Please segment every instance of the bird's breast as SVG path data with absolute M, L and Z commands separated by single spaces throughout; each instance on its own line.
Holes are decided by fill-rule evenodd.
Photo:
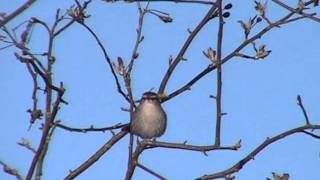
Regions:
M 158 107 L 151 103 L 147 103 L 142 106 L 144 107 L 141 107 L 141 111 L 143 111 L 140 113 L 144 114 L 145 118 L 149 119 L 153 119 L 157 117 L 157 115 L 159 112 L 159 107 Z

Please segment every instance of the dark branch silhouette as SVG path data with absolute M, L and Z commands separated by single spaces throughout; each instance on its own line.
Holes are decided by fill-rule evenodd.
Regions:
M 148 27 L 144 22 L 147 16 L 155 16 L 165 23 L 173 23 L 173 18 L 170 14 L 156 9 L 149 8 L 151 1 L 145 0 L 123 0 L 127 3 L 136 3 L 138 12 L 138 19 L 135 38 L 130 57 L 127 61 L 120 56 L 114 61 L 111 57 L 107 48 L 92 27 L 86 22 L 90 17 L 88 5 L 95 1 L 89 0 L 82 2 L 75 0 L 73 6 L 63 13 L 59 8 L 56 12 L 53 25 L 37 17 L 33 17 L 14 28 L 9 28 L 8 23 L 31 6 L 36 0 L 29 0 L 9 15 L 1 14 L 0 27 L 4 35 L 0 34 L 0 41 L 6 44 L 0 50 L 11 47 L 15 48 L 14 57 L 25 66 L 33 84 L 31 95 L 32 105 L 27 111 L 30 116 L 30 126 L 38 126 L 38 121 L 43 120 L 40 124 L 41 136 L 38 145 L 35 149 L 28 140 L 23 138 L 18 144 L 31 151 L 33 157 L 27 170 L 27 176 L 23 178 L 18 171 L 2 161 L 0 162 L 5 173 L 12 175 L 18 179 L 41 179 L 43 174 L 43 167 L 53 134 L 57 128 L 72 133 L 104 132 L 108 131 L 112 133 L 112 137 L 105 142 L 100 148 L 66 176 L 66 180 L 74 179 L 87 170 L 103 156 L 108 155 L 109 150 L 127 135 L 129 135 L 128 148 L 127 168 L 125 176 L 126 180 L 131 180 L 137 167 L 159 179 L 167 179 L 166 177 L 145 165 L 140 161 L 140 157 L 146 151 L 152 152 L 153 149 L 164 149 L 199 152 L 205 154 L 210 151 L 237 151 L 241 146 L 241 140 L 232 145 L 222 146 L 222 135 L 221 128 L 223 124 L 223 118 L 226 114 L 223 110 L 223 78 L 225 74 L 223 66 L 233 59 L 240 58 L 250 61 L 257 61 L 268 57 L 271 52 L 266 45 L 258 46 L 259 40 L 272 30 L 304 19 L 319 23 L 320 19 L 309 5 L 317 6 L 319 1 L 312 0 L 305 2 L 299 1 L 298 6 L 294 8 L 279 0 L 271 1 L 289 13 L 277 19 L 269 19 L 266 3 L 255 1 L 257 14 L 248 21 L 239 20 L 239 29 L 244 33 L 244 38 L 233 51 L 227 54 L 223 51 L 225 33 L 224 28 L 225 24 L 229 22 L 230 10 L 233 6 L 230 2 L 225 5 L 223 0 L 212 1 L 200 0 L 161 0 L 156 2 L 168 3 L 201 5 L 208 7 L 208 11 L 198 23 L 194 30 L 189 30 L 189 34 L 174 58 L 169 60 L 169 66 L 159 83 L 158 93 L 159 97 L 158 104 L 169 101 L 188 90 L 205 76 L 216 70 L 216 94 L 209 96 L 215 100 L 215 121 L 214 136 L 209 137 L 215 141 L 207 145 L 194 145 L 183 142 L 163 142 L 152 139 L 143 139 L 134 143 L 134 135 L 130 133 L 130 124 L 136 109 L 138 105 L 135 99 L 138 95 L 134 94 L 132 79 L 134 79 L 135 63 L 142 52 L 139 51 L 144 39 L 144 28 Z M 54 55 L 55 40 L 75 24 L 80 24 L 97 43 L 97 49 L 102 50 L 103 58 L 114 81 L 115 88 L 127 104 L 130 115 L 125 124 L 119 123 L 109 126 L 97 128 L 94 124 L 86 128 L 73 127 L 63 124 L 61 120 L 57 120 L 57 115 L 68 103 L 64 98 L 66 90 L 63 82 L 56 84 L 54 80 L 55 76 L 53 72 L 56 59 Z M 169 82 L 175 73 L 178 66 L 195 39 L 203 30 L 206 25 L 213 19 L 217 19 L 217 35 L 208 37 L 216 47 L 209 49 L 203 54 L 210 60 L 210 64 L 181 86 L 172 92 L 167 93 Z M 320 136 L 315 132 L 320 130 L 320 125 L 314 124 L 308 115 L 306 107 L 303 103 L 302 97 L 298 94 L 297 103 L 303 114 L 305 121 L 305 125 L 282 132 L 264 141 L 230 167 L 218 172 L 212 172 L 206 175 L 199 175 L 199 179 L 215 179 L 219 178 L 232 179 L 235 173 L 239 172 L 255 157 L 262 153 L 265 148 L 289 136 L 300 133 L 318 140 Z M 32 34 L 32 27 L 42 27 L 47 34 L 48 43 L 42 45 L 48 49 L 43 53 L 37 55 L 29 45 L 30 38 L 39 38 L 36 34 Z M 245 48 L 252 48 L 254 54 L 243 52 Z M 264 21 L 264 27 L 257 29 L 256 25 Z M 19 35 L 17 28 L 26 27 Z M 44 99 L 44 105 L 38 102 L 39 98 Z M 107 2 L 119 2 L 119 0 L 103 0 Z

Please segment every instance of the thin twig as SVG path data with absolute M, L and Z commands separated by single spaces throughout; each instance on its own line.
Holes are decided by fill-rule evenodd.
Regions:
M 3 47 L 0 47 L 0 51 L 15 45 L 11 44 L 10 44 Z
M 17 59 L 24 63 L 30 63 L 33 68 L 35 71 L 35 72 L 39 74 L 47 86 L 52 89 L 58 92 L 60 91 L 60 89 L 49 82 L 49 80 L 46 75 L 45 73 L 47 70 L 42 64 L 33 54 L 28 51 L 29 49 L 17 41 L 5 26 L 1 29 L 5 32 L 6 32 L 9 37 L 13 42 L 16 47 L 20 49 L 23 53 L 21 54 L 25 54 L 31 57 L 29 58 L 27 58 L 22 56 L 17 53 L 14 53 Z M 62 102 L 67 104 L 67 102 L 63 100 L 62 101 Z M 48 33 L 50 34 L 50 29 Z
M 153 175 L 158 178 L 162 180 L 166 180 L 166 178 L 165 178 L 159 174 L 150 169 L 143 165 L 139 163 L 137 163 L 137 167 L 138 167 Z
M 298 105 L 301 109 L 305 118 L 306 124 L 309 125 L 310 125 L 310 123 L 308 115 L 302 102 L 302 99 L 300 95 L 298 95 L 297 98 L 298 104 L 297 102 Z
M 292 22 L 302 19 L 306 18 L 304 16 L 300 16 L 298 17 L 292 18 L 287 20 L 285 23 L 289 23 Z
M 3 171 L 8 174 L 15 176 L 17 180 L 23 180 L 23 179 L 19 172 L 15 169 L 11 167 L 2 161 L 0 159 L 0 165 L 4 166 L 3 167 Z
M 309 132 L 307 131 L 301 131 L 304 133 L 311 136 L 311 137 L 315 138 L 320 139 L 320 136 Z M 313 130 L 313 129 L 312 128 L 312 130 Z
M 34 153 L 36 153 L 36 151 L 32 146 L 30 142 L 26 139 L 25 138 L 21 138 L 21 140 L 22 141 L 18 142 L 18 146 L 19 145 L 26 148 L 27 149 Z
M 100 128 L 96 128 L 92 126 L 88 128 L 76 128 L 64 125 L 59 122 L 55 123 L 54 123 L 56 127 L 58 127 L 66 130 L 72 132 L 78 132 L 82 133 L 93 132 L 103 132 L 107 131 L 112 130 L 123 128 L 127 126 L 129 126 L 129 124 L 114 124 L 116 125 Z
M 38 110 L 38 106 L 37 91 L 39 90 L 37 76 L 37 72 L 36 74 L 29 63 L 26 63 L 26 64 L 28 71 L 32 78 L 33 82 L 33 89 L 32 96 L 33 106 L 31 111 L 30 109 L 30 114 L 31 114 L 29 130 L 31 127 L 31 125 L 36 121 L 34 120 L 41 118 L 37 116 L 34 116 L 35 114 Z
M 31 57 L 31 60 L 34 60 L 38 66 L 38 69 L 40 69 L 40 71 L 46 71 L 45 67 L 43 65 L 33 54 L 28 51 L 29 50 L 26 46 L 25 48 L 25 44 L 22 44 L 18 42 L 18 41 L 4 25 L 1 29 L 6 33 L 11 40 L 13 45 L 15 46 L 23 52 L 21 53 L 27 55 Z M 21 61 L 24 58 L 20 58 L 20 60 L 22 63 L 23 61 Z
M 127 95 L 124 92 L 121 87 L 119 80 L 115 71 L 112 65 L 111 59 L 107 53 L 106 49 L 105 48 L 96 34 L 89 26 L 84 23 L 80 23 L 81 25 L 87 29 L 94 38 L 98 44 L 103 53 L 105 60 L 106 60 L 109 67 L 115 80 L 118 92 L 130 103 L 131 102 Z
M 65 30 L 75 22 L 77 21 L 73 18 L 68 22 L 68 23 L 63 26 L 58 30 L 54 32 L 53 36 L 56 36 L 63 32 Z M 87 2 L 86 0 L 80 8 L 80 11 L 82 11 L 86 9 L 88 5 L 93 1 L 91 0 L 87 0 Z M 63 18 L 62 16 L 61 21 Z
M 66 24 L 54 33 L 54 36 L 57 36 L 58 35 L 69 27 L 75 22 L 77 22 L 73 19 L 71 20 Z
M 137 34 L 135 44 L 131 54 L 131 58 L 129 63 L 127 73 L 131 74 L 132 69 L 135 61 L 137 57 L 139 45 L 141 44 L 143 24 L 145 15 L 147 11 L 141 7 L 142 6 L 138 3 L 139 18 L 138 23 Z
M 298 14 L 306 18 L 308 18 L 319 23 L 320 23 L 320 19 L 316 17 L 313 17 L 317 14 L 315 13 L 309 14 L 305 13 L 301 10 L 296 9 L 291 7 L 284 3 L 278 0 L 272 0 L 273 2 L 286 9 L 290 11 L 291 12 Z

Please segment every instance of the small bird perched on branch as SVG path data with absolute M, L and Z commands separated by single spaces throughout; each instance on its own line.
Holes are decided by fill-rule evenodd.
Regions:
M 131 133 L 141 137 L 142 138 L 150 139 L 153 138 L 159 137 L 164 134 L 167 124 L 167 117 L 165 112 L 161 106 L 159 94 L 152 92 L 145 92 L 142 97 L 140 101 L 140 103 L 133 114 L 132 123 L 131 121 L 130 129 Z

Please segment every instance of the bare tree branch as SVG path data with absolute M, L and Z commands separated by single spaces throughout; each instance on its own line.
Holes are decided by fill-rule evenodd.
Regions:
M 155 2 L 164 2 L 181 3 L 191 3 L 196 4 L 213 5 L 214 3 L 215 2 L 200 0 L 158 0 L 156 1 L 152 1 Z M 149 0 L 104 0 L 102 1 L 109 2 L 118 2 L 122 1 L 131 3 L 132 2 L 152 2 Z
M 59 122 L 54 122 L 55 126 L 66 130 L 72 132 L 78 132 L 82 133 L 93 132 L 102 132 L 118 129 L 123 128 L 129 126 L 129 124 L 121 124 L 119 123 L 112 126 L 105 127 L 101 128 L 96 128 L 92 126 L 88 128 L 77 128 L 71 127 L 64 125 Z
M 173 22 L 169 14 L 155 9 L 148 9 L 150 0 L 122 0 L 126 2 L 136 2 L 138 6 L 139 17 L 136 37 L 131 56 L 126 66 L 121 57 L 118 58 L 119 69 L 113 62 L 101 40 L 85 20 L 91 16 L 86 14 L 87 5 L 93 0 L 86 0 L 81 4 L 79 0 L 75 0 L 75 4 L 62 16 L 58 8 L 52 27 L 46 22 L 34 17 L 12 29 L 7 29 L 6 24 L 33 4 L 36 0 L 28 0 L 25 4 L 6 17 L 1 11 L 0 27 L 10 38 L 0 35 L 0 41 L 10 45 L 3 47 L 15 46 L 20 52 L 13 53 L 17 59 L 26 65 L 28 71 L 31 76 L 33 85 L 32 97 L 33 105 L 28 111 L 31 116 L 31 124 L 37 119 L 44 117 L 44 121 L 41 125 L 41 139 L 38 146 L 35 150 L 28 141 L 23 139 L 18 144 L 34 152 L 34 156 L 27 173 L 26 180 L 34 179 L 38 180 L 42 178 L 44 161 L 50 144 L 53 133 L 57 127 L 72 132 L 102 132 L 109 131 L 114 135 L 90 157 L 64 178 L 68 180 L 74 179 L 89 168 L 130 132 L 130 123 L 123 124 L 119 123 L 108 127 L 96 128 L 93 125 L 87 128 L 77 128 L 64 125 L 56 118 L 62 103 L 68 104 L 63 98 L 65 91 L 62 81 L 59 86 L 54 84 L 53 65 L 55 59 L 53 51 L 55 38 L 77 22 L 85 28 L 97 43 L 109 68 L 114 79 L 116 90 L 129 104 L 131 108 L 126 110 L 130 113 L 130 122 L 136 107 L 131 82 L 134 65 L 139 56 L 139 47 L 144 38 L 143 34 L 144 18 L 146 14 L 155 15 L 165 22 Z M 214 144 L 202 146 L 179 143 L 161 142 L 153 140 L 143 140 L 137 143 L 134 151 L 133 135 L 130 133 L 128 161 L 128 165 L 125 180 L 132 179 L 136 166 L 160 179 L 167 179 L 153 170 L 143 165 L 139 160 L 140 155 L 146 150 L 157 148 L 175 149 L 200 152 L 205 154 L 209 151 L 220 150 L 226 150 L 237 151 L 241 146 L 241 140 L 231 146 L 221 146 L 221 136 L 222 118 L 225 113 L 222 109 L 223 65 L 234 57 L 242 57 L 253 60 L 258 60 L 257 56 L 242 54 L 242 50 L 249 45 L 253 45 L 257 54 L 256 41 L 274 28 L 279 28 L 283 25 L 303 19 L 310 19 L 320 23 L 320 18 L 316 17 L 316 13 L 306 13 L 307 6 L 311 4 L 317 4 L 320 0 L 311 0 L 306 2 L 300 1 L 297 8 L 293 8 L 278 0 L 271 1 L 291 12 L 274 22 L 270 21 L 263 11 L 252 19 L 258 18 L 259 22 L 265 20 L 267 25 L 255 34 L 245 33 L 245 39 L 229 54 L 223 57 L 224 18 L 228 17 L 230 13 L 225 11 L 232 7 L 231 3 L 222 8 L 223 1 L 191 0 L 160 0 L 156 2 L 190 3 L 207 5 L 211 7 L 202 20 L 198 23 L 193 31 L 188 30 L 190 34 L 179 51 L 176 57 L 169 62 L 169 66 L 160 83 L 158 92 L 163 102 L 175 97 L 187 90 L 206 75 L 216 69 L 217 77 L 216 81 L 217 85 L 215 96 L 211 96 L 216 100 L 216 123 Z M 217 17 L 219 18 L 215 57 L 210 64 L 185 84 L 170 94 L 165 94 L 168 83 L 179 63 L 186 58 L 184 56 L 194 39 L 209 21 Z M 214 179 L 218 178 L 233 179 L 233 175 L 244 167 L 250 161 L 267 147 L 280 140 L 297 133 L 302 133 L 319 140 L 320 136 L 312 132 L 320 129 L 320 125 L 312 125 L 299 94 L 297 98 L 298 104 L 304 115 L 306 125 L 289 130 L 267 139 L 232 166 L 222 171 L 199 177 L 198 179 Z M 46 52 L 39 54 L 32 53 L 27 45 L 30 39 L 31 27 L 39 24 L 47 31 L 49 40 Z M 23 179 L 17 171 L 0 160 L 1 165 L 6 173 L 13 175 L 18 179 Z M 38 108 L 38 91 L 43 91 L 45 95 L 45 106 Z M 16 32 L 20 26 L 24 26 L 27 21 L 26 30 L 17 39 Z M 116 2 L 121 0 L 103 0 L 107 2 Z M 117 129 L 122 129 L 117 134 L 113 133 Z M 146 7 L 142 8 L 142 2 L 146 2 Z M 46 58 L 44 63 L 39 55 Z M 39 87 L 39 84 L 45 86 L 45 88 Z M 45 83 L 40 83 L 39 78 Z M 123 80 L 125 87 L 121 85 Z M 259 4 L 256 2 L 256 9 Z
M 308 18 L 319 23 L 320 23 L 320 18 L 314 17 L 315 13 L 313 14 L 308 14 L 303 12 L 303 10 L 299 10 L 291 7 L 284 3 L 278 0 L 272 0 L 273 2 L 286 9 L 290 11 L 291 12 L 301 15 L 306 18 Z
M 320 139 L 320 136 L 309 132 L 307 131 L 301 131 L 304 133 L 311 136 L 312 137 L 318 139 Z M 313 130 L 313 129 L 312 128 L 312 130 Z
M 256 40 L 260 38 L 268 32 L 274 28 L 276 28 L 282 25 L 287 24 L 290 22 L 293 22 L 298 20 L 302 18 L 296 19 L 297 18 L 289 20 L 295 13 L 292 13 L 292 12 L 275 22 L 262 29 L 262 30 L 250 38 L 244 41 L 232 52 L 221 60 L 221 64 L 223 64 L 227 62 L 237 55 L 242 49 Z M 185 91 L 190 89 L 193 84 L 194 84 L 203 77 L 209 73 L 217 68 L 218 64 L 210 64 L 210 65 L 193 78 L 188 82 L 180 88 L 163 98 L 163 102 L 164 102 L 184 92 Z M 307 5 L 311 4 L 313 2 L 312 0 L 305 3 Z
M 298 104 L 297 102 L 298 105 L 301 109 L 305 118 L 306 124 L 309 125 L 310 125 L 310 122 L 306 111 L 302 102 L 302 99 L 300 95 L 298 95 L 297 98 Z
M 17 180 L 23 180 L 23 179 L 19 172 L 15 169 L 11 167 L 2 161 L 0 159 L 0 163 L 3 167 L 3 171 L 8 174 L 15 176 Z
M 158 92 L 159 94 L 163 94 L 165 91 L 166 86 L 172 74 L 176 67 L 183 58 L 184 55 L 191 43 L 195 37 L 200 31 L 214 16 L 217 11 L 217 6 L 215 5 L 213 5 L 210 9 L 206 15 L 197 26 L 191 33 L 187 39 L 183 46 L 176 57 L 170 65 L 168 69 L 161 82 Z
M 137 167 L 138 167 L 153 175 L 158 178 L 162 180 L 166 180 L 166 178 L 165 178 L 159 174 L 150 169 L 143 165 L 139 163 L 137 163 Z
M 141 153 L 142 153 L 146 146 L 146 144 L 138 144 L 132 156 L 132 160 L 131 160 L 132 162 L 129 167 L 126 173 L 126 175 L 125 180 L 131 180 L 134 172 L 136 168 L 138 161 L 138 159 Z
M 36 153 L 33 158 L 31 165 L 30 165 L 26 179 L 27 180 L 31 180 L 35 169 L 38 163 L 42 164 L 44 160 L 45 155 L 50 141 L 48 141 L 48 137 L 50 134 L 51 129 L 55 118 L 58 112 L 61 101 L 64 94 L 63 86 L 61 86 L 61 91 L 59 91 L 59 92 L 52 108 L 52 110 L 50 106 L 50 110 L 48 107 L 48 111 L 46 119 L 45 124 L 42 131 L 42 135 L 39 146 L 38 147 Z M 41 172 L 42 174 L 41 170 L 37 170 L 38 173 L 40 173 L 40 174 L 36 174 L 36 177 L 41 176 Z M 51 102 L 50 105 L 51 106 Z
M 43 167 L 44 160 L 49 146 L 51 133 L 54 130 L 52 126 L 59 109 L 61 101 L 65 91 L 62 82 L 60 84 L 60 88 L 58 88 L 58 92 L 57 97 L 52 107 L 53 99 L 53 90 L 47 85 L 45 89 L 46 94 L 45 121 L 40 144 L 34 157 L 26 178 L 27 180 L 31 180 L 34 172 L 34 168 L 37 167 L 35 175 L 35 179 L 41 179 Z M 53 49 L 54 39 L 53 32 L 55 31 L 55 27 L 56 21 L 50 30 L 48 25 L 42 21 L 36 20 L 39 23 L 46 27 L 48 31 L 48 39 L 49 39 L 47 51 L 47 65 L 45 73 L 46 81 L 47 79 L 47 84 L 52 85 L 53 83 L 52 77 L 53 75 L 53 62 L 54 64 Z
M 241 146 L 240 141 L 238 142 L 234 145 L 229 147 L 225 147 L 213 145 L 205 146 L 199 146 L 191 145 L 184 143 L 172 143 L 155 141 L 145 140 L 140 143 L 146 145 L 146 148 L 144 149 L 156 148 L 158 147 L 175 149 L 188 150 L 195 151 L 206 152 L 216 150 L 238 150 Z
M 6 24 L 14 18 L 20 14 L 32 5 L 36 0 L 29 0 L 27 1 L 20 7 L 10 14 L 6 16 L 5 17 L 4 19 L 0 20 L 0 28 Z
M 25 138 L 21 138 L 21 140 L 22 141 L 18 142 L 18 146 L 19 145 L 26 148 L 27 149 L 34 153 L 36 153 L 36 151 L 32 146 L 30 142 L 26 139 Z
M 196 151 L 203 152 L 206 156 L 206 152 L 216 150 L 236 150 L 240 148 L 241 146 L 240 141 L 234 145 L 229 147 L 222 147 L 213 145 L 211 146 L 199 146 L 189 145 L 185 143 L 182 144 L 174 143 L 160 142 L 156 141 L 144 140 L 138 144 L 132 157 L 132 162 L 129 167 L 126 174 L 126 180 L 130 180 L 132 177 L 138 162 L 138 159 L 140 155 L 143 151 L 147 149 L 160 147 L 165 148 L 179 149 L 186 150 Z
M 64 180 L 72 180 L 87 169 L 93 164 L 97 161 L 116 143 L 125 136 L 128 132 L 123 130 L 121 131 L 115 135 L 107 142 L 95 153 L 87 160 L 77 168 L 75 170 L 71 171 L 69 175 L 64 178 Z
M 249 161 L 253 160 L 255 156 L 259 154 L 263 149 L 267 147 L 273 143 L 285 138 L 285 137 L 298 133 L 304 132 L 304 130 L 311 129 L 320 129 L 320 125 L 306 125 L 304 126 L 298 127 L 279 134 L 271 138 L 268 138 L 250 153 L 231 167 L 223 171 L 216 173 L 202 176 L 197 179 L 205 180 L 210 179 L 224 178 L 228 176 L 241 170 Z
M 131 58 L 128 66 L 124 76 L 123 75 L 130 102 L 130 111 L 129 109 L 130 115 L 130 124 L 132 121 L 134 109 L 136 108 L 132 91 L 131 76 L 131 72 L 133 68 L 135 60 L 137 59 L 139 55 L 138 50 L 139 46 L 143 40 L 144 37 L 142 35 L 143 25 L 145 14 L 147 13 L 147 9 L 142 8 L 139 2 L 138 1 L 137 5 L 139 13 L 138 25 L 136 39 L 134 47 L 132 51 Z M 128 170 L 130 167 L 132 162 L 133 144 L 134 138 L 132 134 L 130 134 L 129 147 L 128 146 L 129 151 L 128 160 Z
M 104 57 L 108 64 L 113 76 L 115 80 L 118 92 L 130 103 L 130 100 L 126 94 L 122 89 L 118 78 L 116 73 L 112 65 L 111 59 L 107 53 L 106 49 L 105 48 L 98 37 L 92 29 L 84 23 L 79 23 L 82 25 L 87 29 L 94 38 L 98 44 L 103 53 Z
M 57 36 L 58 35 L 65 30 L 75 22 L 76 22 L 76 21 L 73 17 L 70 21 L 58 30 L 54 32 L 53 36 Z M 84 1 L 83 5 L 79 7 L 81 9 L 79 10 L 80 12 L 85 10 L 92 1 L 93 0 L 87 0 L 85 1 Z M 64 16 L 62 16 L 60 20 L 60 21 L 64 19 Z

